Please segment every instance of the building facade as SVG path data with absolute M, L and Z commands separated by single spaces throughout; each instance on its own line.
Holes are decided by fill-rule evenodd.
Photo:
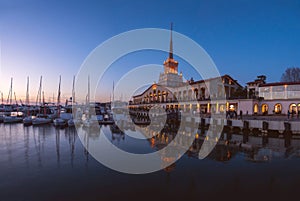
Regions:
M 277 83 L 266 83 L 266 76 L 262 75 L 258 76 L 254 81 L 247 83 L 247 87 L 243 88 L 238 82 L 229 75 L 202 80 L 195 81 L 191 79 L 185 82 L 181 73 L 177 72 L 179 63 L 174 59 L 173 52 L 172 30 L 171 28 L 170 45 L 169 57 L 164 62 L 164 71 L 160 74 L 158 82 L 152 85 L 140 94 L 133 96 L 131 101 L 129 107 L 133 109 L 137 109 L 150 108 L 158 104 L 162 107 L 168 110 L 179 110 L 184 112 L 199 113 L 224 113 L 227 111 L 234 111 L 239 114 L 258 115 L 280 115 L 289 113 L 294 115 L 300 113 L 300 83 L 279 82 Z
M 236 110 L 237 102 L 233 100 L 234 95 L 237 90 L 243 87 L 229 75 L 224 75 L 220 77 L 211 78 L 206 80 L 201 80 L 195 81 L 191 79 L 185 82 L 183 80 L 182 73 L 178 73 L 178 61 L 174 60 L 173 53 L 172 31 L 171 29 L 170 46 L 169 57 L 164 62 L 164 70 L 159 77 L 158 83 L 152 84 L 150 87 L 140 94 L 133 96 L 130 105 L 131 108 L 151 107 L 155 104 L 161 104 L 164 108 L 184 111 L 188 111 L 206 113 L 215 112 L 217 113 L 222 112 L 226 112 L 226 110 Z M 226 99 L 232 99 L 232 102 L 224 101 Z

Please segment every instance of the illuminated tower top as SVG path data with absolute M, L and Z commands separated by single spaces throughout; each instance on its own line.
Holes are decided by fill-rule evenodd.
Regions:
M 182 74 L 178 75 L 178 62 L 174 60 L 173 55 L 173 42 L 172 33 L 173 27 L 171 22 L 170 39 L 170 43 L 169 56 L 164 62 L 164 73 L 161 73 L 159 79 L 159 84 L 170 87 L 177 87 L 182 85 L 183 83 Z
M 170 43 L 169 56 L 165 62 L 164 60 L 164 73 L 171 73 L 178 74 L 178 62 L 174 60 L 173 55 L 173 41 L 172 36 L 173 24 L 171 23 L 170 39 Z

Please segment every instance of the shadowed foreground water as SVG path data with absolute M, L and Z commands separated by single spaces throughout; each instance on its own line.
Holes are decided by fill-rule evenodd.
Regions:
M 217 146 L 211 155 L 202 161 L 198 159 L 191 153 L 185 155 L 168 169 L 144 175 L 128 175 L 111 170 L 99 163 L 90 156 L 84 148 L 75 130 L 70 128 L 62 129 L 57 129 L 52 126 L 32 127 L 25 127 L 21 124 L 6 125 L 0 123 L 0 201 L 17 200 L 104 200 L 205 200 L 203 199 L 219 200 L 223 199 L 242 200 L 248 199 L 252 200 L 279 199 L 285 199 L 291 196 L 298 195 L 300 184 L 300 153 L 298 148 L 300 143 L 296 140 L 292 140 L 292 147 L 287 149 L 282 146 L 284 140 L 278 139 L 269 140 L 270 147 L 259 148 L 253 152 L 225 146 Z M 128 136 L 119 134 L 111 134 L 109 127 L 104 127 L 106 136 L 115 144 L 123 149 L 137 153 L 145 153 L 154 151 L 149 141 L 144 140 L 138 143 Z M 98 137 L 93 136 L 90 140 Z

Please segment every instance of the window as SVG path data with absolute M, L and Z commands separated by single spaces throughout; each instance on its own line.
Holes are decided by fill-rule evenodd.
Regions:
M 256 114 L 258 113 L 258 104 L 254 104 L 253 109 L 253 113 Z
M 280 103 L 276 103 L 278 104 L 275 104 L 274 109 L 274 113 L 277 114 L 281 114 L 282 110 L 282 107 Z
M 261 108 L 262 114 L 268 114 L 268 105 L 266 104 L 262 104 Z

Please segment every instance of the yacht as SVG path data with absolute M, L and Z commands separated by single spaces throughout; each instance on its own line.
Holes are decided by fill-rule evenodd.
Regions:
M 4 116 L 3 121 L 5 123 L 19 123 L 23 121 L 23 114 L 21 113 L 11 113 L 11 115 L 8 115 Z
M 25 126 L 33 125 L 32 124 L 32 120 L 36 117 L 34 116 L 28 116 L 30 115 L 26 116 L 23 120 L 24 127 Z
M 51 117 L 50 119 L 48 115 L 40 114 L 38 114 L 36 118 L 32 119 L 32 125 L 39 125 L 48 124 L 52 122 L 52 121 Z
M 57 118 L 53 120 L 53 125 L 57 127 L 63 127 L 67 125 L 67 123 L 64 119 L 60 118 Z

